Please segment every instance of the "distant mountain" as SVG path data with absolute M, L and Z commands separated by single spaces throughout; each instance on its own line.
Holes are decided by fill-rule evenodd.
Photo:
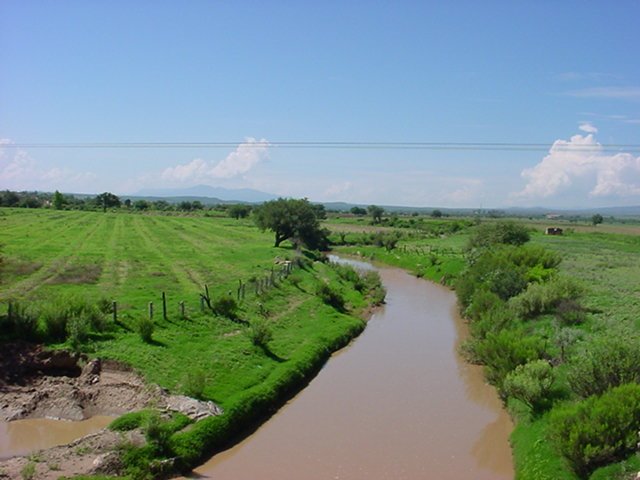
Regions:
M 259 203 L 277 198 L 277 196 L 272 194 L 246 188 L 238 189 L 230 189 L 205 185 L 198 185 L 193 187 L 169 189 L 143 189 L 130 197 L 159 197 L 163 198 L 188 197 L 201 197 L 217 199 L 227 202 L 232 202 L 236 201 L 240 202 Z

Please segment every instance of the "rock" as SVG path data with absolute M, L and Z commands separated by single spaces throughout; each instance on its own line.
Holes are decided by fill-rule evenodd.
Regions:
M 102 366 L 100 358 L 96 358 L 88 362 L 84 367 L 81 374 L 83 376 L 94 375 L 99 375 Z
M 89 472 L 91 474 L 102 474 L 106 475 L 117 474 L 122 470 L 123 466 L 121 459 L 118 453 L 113 451 L 99 455 L 92 461 L 92 466 Z
M 198 420 L 206 417 L 219 415 L 222 413 L 222 409 L 211 401 L 202 401 L 189 397 L 181 395 L 170 395 L 166 401 L 167 409 L 180 412 L 186 415 L 191 419 Z
M 43 351 L 37 354 L 37 360 L 43 370 L 56 370 L 60 369 L 65 370 L 77 369 L 78 355 L 69 353 L 70 352 L 58 350 L 59 351 Z

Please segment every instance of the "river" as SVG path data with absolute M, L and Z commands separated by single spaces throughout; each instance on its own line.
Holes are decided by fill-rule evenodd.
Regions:
M 254 433 L 235 446 L 217 455 L 196 470 L 193 478 L 213 478 L 221 480 L 277 479 L 281 480 L 350 479 L 382 480 L 449 479 L 504 480 L 513 478 L 513 468 L 508 440 L 512 425 L 493 389 L 484 383 L 481 368 L 466 364 L 457 353 L 459 343 L 466 335 L 466 327 L 457 312 L 455 295 L 446 288 L 414 277 L 398 269 L 382 268 L 380 273 L 387 292 L 386 305 L 375 312 L 362 335 L 348 347 L 335 354 L 309 385 Z
M 196 470 L 193 478 L 214 478 L 218 480 L 368 479 L 508 480 L 514 477 L 508 438 L 512 425 L 493 389 L 484 383 L 481 368 L 466 364 L 457 353 L 459 342 L 467 335 L 466 327 L 457 312 L 455 295 L 446 288 L 414 277 L 398 269 L 384 268 L 379 270 L 387 292 L 386 304 L 373 314 L 364 332 L 348 347 L 336 353 L 307 387 L 241 443 L 217 455 Z M 0 458 L 65 443 L 107 425 L 109 417 L 97 417 L 85 422 L 63 422 L 44 419 L 34 419 L 0 424 Z M 358 268 L 372 268 L 368 263 L 352 262 Z

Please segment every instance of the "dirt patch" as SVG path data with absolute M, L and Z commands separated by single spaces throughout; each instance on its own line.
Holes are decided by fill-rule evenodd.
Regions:
M 205 402 L 178 395 L 171 395 L 165 390 L 156 385 L 146 384 L 141 377 L 125 365 L 111 361 L 96 359 L 89 360 L 85 356 L 62 351 L 48 351 L 37 345 L 20 342 L 3 345 L 0 351 L 0 421 L 45 417 L 69 420 L 82 420 L 97 415 L 117 415 L 149 407 L 167 411 L 178 411 L 196 420 L 221 413 L 221 409 L 211 402 Z M 119 467 L 118 446 L 126 442 L 144 442 L 141 432 L 124 435 L 106 429 L 64 446 L 41 451 L 24 457 L 16 457 L 0 462 L 0 478 L 22 478 L 21 471 L 31 462 L 37 473 L 33 478 L 56 479 L 63 475 L 73 475 L 95 473 L 109 474 L 117 472 Z
M 97 283 L 102 273 L 102 266 L 97 264 L 71 264 L 66 266 L 52 278 L 50 279 L 49 283 L 54 284 L 93 284 Z
M 32 274 L 39 270 L 43 265 L 42 263 L 38 262 L 31 262 L 18 259 L 5 258 L 0 265 L 3 273 L 7 275 L 16 276 L 27 276 Z

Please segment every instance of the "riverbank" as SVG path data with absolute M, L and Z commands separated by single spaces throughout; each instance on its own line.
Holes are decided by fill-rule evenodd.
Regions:
M 0 352 L 0 422 L 32 421 L 24 426 L 24 434 L 28 435 L 41 424 L 45 429 L 48 421 L 38 423 L 37 419 L 55 419 L 71 423 L 98 417 L 103 417 L 95 424 L 102 425 L 127 412 L 152 407 L 164 412 L 179 412 L 194 421 L 221 414 L 222 410 L 212 402 L 201 401 L 180 395 L 173 395 L 156 385 L 149 384 L 129 367 L 115 361 L 89 360 L 87 356 L 60 350 L 56 351 L 47 350 L 40 345 L 23 342 L 15 342 L 2 345 Z M 144 436 L 139 429 L 123 435 L 107 429 L 103 429 L 67 444 L 40 450 L 0 461 L 0 470 L 5 478 L 23 478 L 22 471 L 33 467 L 36 478 L 49 479 L 81 474 L 112 474 L 122 471 L 122 461 L 115 452 L 124 441 L 144 445 Z M 12 450 L 9 445 L 6 451 L 0 452 L 4 456 L 12 456 Z
M 480 367 L 466 364 L 457 352 L 457 343 L 465 336 L 465 324 L 458 316 L 455 295 L 446 288 L 414 277 L 400 269 L 381 267 L 381 276 L 387 290 L 387 301 L 370 319 L 366 329 L 357 340 L 334 356 L 308 386 L 249 437 L 195 469 L 194 477 L 232 480 L 240 478 L 318 479 L 335 478 L 403 479 L 428 478 L 450 479 L 469 478 L 490 480 L 514 478 L 508 439 L 511 423 L 494 390 L 485 384 Z

